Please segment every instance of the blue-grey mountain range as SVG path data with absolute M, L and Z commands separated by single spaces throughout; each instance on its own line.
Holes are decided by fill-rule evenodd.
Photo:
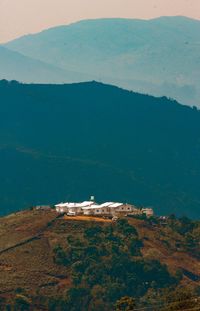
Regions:
M 85 81 L 88 77 L 87 75 L 84 75 L 70 71 L 64 70 L 60 68 L 50 64 L 41 61 L 36 59 L 25 56 L 20 53 L 10 50 L 0 45 L 0 78 L 4 79 L 13 80 L 18 80 L 24 82 L 31 82 L 50 83 L 75 82 L 77 78 L 81 81 Z
M 66 26 L 61 26 L 43 31 L 37 34 L 25 36 L 8 43 L 4 46 L 10 49 L 32 59 L 40 61 L 39 68 L 45 67 L 48 72 L 44 78 L 39 74 L 34 77 L 29 69 L 30 76 L 23 75 L 19 68 L 19 80 L 27 82 L 67 82 L 95 80 L 113 84 L 129 89 L 158 96 L 165 95 L 176 99 L 184 104 L 200 106 L 200 88 L 199 84 L 200 76 L 200 21 L 178 16 L 179 17 L 163 17 L 151 20 L 121 19 L 103 19 L 82 21 Z

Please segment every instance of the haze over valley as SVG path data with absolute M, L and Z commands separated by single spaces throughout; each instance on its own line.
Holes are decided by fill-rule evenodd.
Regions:
M 162 17 L 150 20 L 122 19 L 108 19 L 86 20 L 65 26 L 52 28 L 33 35 L 27 35 L 3 45 L 8 49 L 26 56 L 20 58 L 22 70 L 20 70 L 18 61 L 15 54 L 11 57 L 11 52 L 7 50 L 7 54 L 3 62 L 4 70 L 0 72 L 0 78 L 15 79 L 22 82 L 37 83 L 56 83 L 89 81 L 94 80 L 106 83 L 117 85 L 126 89 L 157 96 L 166 96 L 175 99 L 184 104 L 199 106 L 200 90 L 199 84 L 200 76 L 200 41 L 199 37 L 200 29 L 200 21 L 178 16 L 176 17 Z M 34 66 L 35 70 L 29 70 L 31 62 Z M 12 72 L 9 69 L 12 62 Z

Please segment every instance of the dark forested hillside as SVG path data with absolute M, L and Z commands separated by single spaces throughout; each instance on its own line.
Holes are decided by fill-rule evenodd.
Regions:
M 115 87 L 99 84 L 95 82 L 69 85 L 25 85 L 14 82 L 0 81 L 0 169 L 1 173 L 0 190 L 1 214 L 39 203 L 54 203 L 64 200 L 80 200 L 87 199 L 89 195 L 94 194 L 97 201 L 116 200 L 154 207 L 157 214 L 164 214 L 175 213 L 198 217 L 200 208 L 200 112 L 195 108 L 190 108 L 164 98 L 157 98 L 126 91 Z

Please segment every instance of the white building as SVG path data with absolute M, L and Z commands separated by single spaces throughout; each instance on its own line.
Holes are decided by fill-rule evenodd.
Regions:
M 82 207 L 83 215 L 101 215 L 102 213 L 102 211 L 99 205 L 95 204 L 93 204 L 89 206 Z
M 92 201 L 85 201 L 81 203 L 72 203 L 66 202 L 68 203 L 62 203 L 55 205 L 56 209 L 57 212 L 61 213 L 76 212 L 74 213 L 78 214 L 82 212 L 82 208 L 84 207 L 88 207 L 94 204 Z
M 141 212 L 133 206 L 129 204 L 118 203 L 112 202 L 106 202 L 104 203 L 99 205 L 95 204 L 85 207 L 82 208 L 84 216 L 85 215 L 97 215 L 114 216 L 119 213 L 130 213 L 130 214 L 134 212 L 134 214 L 140 214 Z
M 131 213 L 133 209 L 133 206 L 129 204 L 117 203 L 115 203 L 110 206 L 110 207 L 113 212 L 122 213 Z
M 67 204 L 69 203 L 60 203 L 56 205 L 55 204 L 56 211 L 59 213 L 63 213 L 68 212 L 68 209 Z
M 66 203 L 62 203 L 55 205 L 57 213 L 73 213 L 77 215 L 77 214 L 101 216 L 115 216 L 119 214 L 126 214 L 137 215 L 146 214 L 147 217 L 151 217 L 154 213 L 152 208 L 143 208 L 142 210 L 135 207 L 134 205 L 121 203 L 117 202 L 106 202 L 102 204 L 97 204 L 93 201 L 83 201 L 85 202 L 77 203 L 72 203 L 68 202 Z
M 93 215 L 97 216 L 108 215 L 106 216 L 112 215 L 112 211 L 110 207 L 111 204 L 113 204 L 113 202 L 108 202 L 100 205 L 96 204 L 94 204 L 90 206 L 84 207 L 82 208 L 84 216 L 85 215 Z

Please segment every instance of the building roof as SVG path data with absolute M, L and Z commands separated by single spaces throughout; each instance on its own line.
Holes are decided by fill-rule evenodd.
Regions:
M 93 204 L 93 205 L 82 207 L 83 210 L 98 209 L 101 209 L 101 206 L 96 204 Z
M 121 206 L 125 204 L 121 203 L 114 203 L 110 205 L 109 206 L 109 207 L 116 208 Z
M 108 207 L 113 204 L 115 203 L 113 202 L 106 202 L 102 204 L 101 203 L 100 207 Z
M 101 203 L 100 207 L 111 207 L 116 208 L 122 205 L 123 205 L 123 203 L 113 202 L 106 202 L 102 204 Z
M 69 203 L 60 203 L 56 205 L 54 206 L 56 207 L 67 207 L 67 204 Z
M 82 207 L 94 205 L 94 202 L 92 201 L 85 201 L 81 203 L 78 203 L 79 206 Z
M 76 208 L 81 207 L 90 206 L 94 204 L 92 201 L 83 201 L 85 202 L 77 203 L 69 203 L 71 202 L 61 203 L 54 206 L 59 207 L 64 207 L 69 208 L 78 207 Z

